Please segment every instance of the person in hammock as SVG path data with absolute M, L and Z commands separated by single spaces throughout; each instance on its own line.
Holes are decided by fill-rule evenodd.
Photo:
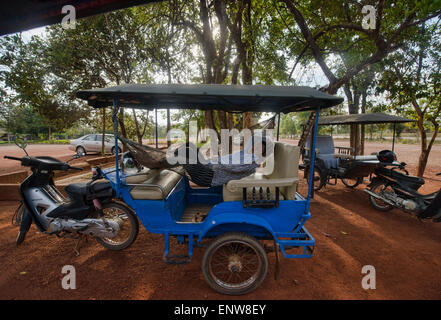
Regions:
M 151 169 L 168 169 L 173 170 L 174 167 L 182 166 L 191 180 L 199 186 L 208 187 L 220 186 L 232 180 L 237 180 L 253 174 L 263 161 L 267 155 L 268 146 L 271 141 L 262 136 L 258 135 L 253 136 L 244 148 L 237 153 L 225 155 L 214 160 L 206 160 L 200 153 L 198 148 L 192 143 L 183 144 L 174 151 L 175 156 L 185 154 L 184 160 L 181 158 L 176 161 L 168 161 L 166 152 L 150 147 L 138 144 L 119 135 L 117 136 L 130 151 L 136 160 L 142 165 Z M 191 155 L 196 158 L 196 163 L 188 163 Z M 261 150 L 257 143 L 261 139 Z
M 253 136 L 250 142 L 240 151 L 236 153 L 226 155 L 213 160 L 209 160 L 205 159 L 201 162 L 200 160 L 202 156 L 194 144 L 188 143 L 186 146 L 188 154 L 198 155 L 196 164 L 191 164 L 185 161 L 182 165 L 192 181 L 201 186 L 212 187 L 222 185 L 232 180 L 238 180 L 255 173 L 257 168 L 264 162 L 267 152 L 270 148 L 267 147 L 267 141 L 265 137 Z M 258 143 L 261 138 L 260 148 Z

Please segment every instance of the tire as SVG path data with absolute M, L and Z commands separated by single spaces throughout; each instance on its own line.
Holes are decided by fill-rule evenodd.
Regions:
M 138 220 L 136 216 L 132 210 L 126 206 L 116 202 L 109 202 L 111 203 L 104 204 L 102 209 L 105 216 L 112 213 L 104 211 L 107 209 L 115 209 L 121 212 L 117 214 L 119 217 L 126 216 L 121 219 L 126 220 L 121 228 L 120 233 L 114 238 L 102 238 L 96 237 L 97 242 L 106 248 L 110 250 L 119 251 L 127 248 L 136 240 L 139 230 L 139 224 Z M 125 238 L 123 234 L 122 240 L 118 240 L 120 235 L 121 231 L 124 231 L 124 227 L 127 228 L 127 223 L 131 226 L 128 234 Z
M 323 188 L 323 187 L 326 183 L 326 179 L 323 175 L 322 171 L 319 167 L 315 166 L 314 167 L 314 175 L 313 179 L 314 191 L 318 191 Z M 307 181 L 308 185 L 309 184 L 309 180 L 310 166 L 307 166 L 305 169 L 305 174 Z
M 78 146 L 76 149 L 77 154 L 80 155 L 81 155 L 83 152 L 85 156 L 87 154 L 85 148 L 81 146 Z
M 369 199 L 372 206 L 377 210 L 385 212 L 392 210 L 394 208 L 392 205 L 384 203 L 385 204 L 380 204 L 383 202 L 382 201 L 370 195 L 369 194 Z M 385 182 L 381 181 L 376 181 L 371 184 L 370 191 L 378 194 L 379 192 L 374 190 L 376 190 L 383 189 L 385 185 Z
M 349 180 L 344 178 L 341 178 L 341 180 L 346 187 L 351 188 L 355 188 L 363 182 L 363 177 L 359 177 L 353 180 Z
M 111 151 L 112 155 L 115 155 L 115 147 L 112 147 Z M 122 151 L 120 147 L 118 147 L 118 154 L 121 155 L 122 153 Z
M 221 294 L 234 295 L 241 295 L 249 293 L 255 290 L 262 283 L 266 276 L 268 271 L 268 260 L 267 255 L 263 247 L 255 238 L 244 233 L 234 232 L 230 232 L 219 236 L 211 242 L 204 253 L 202 261 L 202 273 L 209 286 Z M 228 283 L 233 274 L 240 280 L 241 275 L 252 274 L 252 275 L 244 281 L 237 283 Z M 244 269 L 246 265 L 250 266 L 253 261 L 256 263 L 257 267 L 253 274 L 253 266 L 251 266 L 251 271 Z M 227 280 L 222 280 L 218 276 L 226 274 Z M 224 254 L 220 255 L 223 250 Z M 238 252 L 239 248 L 243 248 Z M 213 264 L 216 260 L 217 264 Z

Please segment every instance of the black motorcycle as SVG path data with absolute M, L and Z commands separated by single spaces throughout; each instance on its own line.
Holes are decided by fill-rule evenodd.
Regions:
M 45 156 L 33 157 L 27 155 L 21 158 L 7 156 L 3 158 L 20 161 L 22 166 L 30 167 L 32 173 L 20 184 L 20 192 L 22 199 L 22 203 L 17 210 L 13 220 L 20 228 L 16 241 L 17 245 L 22 243 L 32 223 L 43 233 L 63 237 L 78 239 L 77 247 L 81 238 L 88 235 L 93 236 L 103 246 L 111 250 L 121 250 L 126 248 L 134 242 L 137 236 L 139 228 L 138 221 L 132 210 L 125 205 L 113 200 L 114 192 L 109 182 L 97 182 L 102 176 L 100 167 L 94 168 L 95 174 L 90 182 L 86 183 L 71 184 L 65 187 L 67 198 L 55 187 L 53 179 L 54 171 L 82 170 L 82 168 L 75 167 L 54 158 Z M 80 157 L 76 156 L 72 159 Z
M 398 208 L 404 211 L 415 215 L 420 219 L 432 219 L 433 222 L 441 222 L 441 189 L 437 192 L 429 194 L 421 194 L 417 191 L 425 182 L 423 178 L 411 176 L 405 168 L 406 164 L 403 162 L 397 166 L 392 168 L 382 167 L 375 168 L 375 175 L 372 181 L 364 191 L 369 194 L 370 202 L 375 209 L 382 211 L 388 211 L 394 208 Z

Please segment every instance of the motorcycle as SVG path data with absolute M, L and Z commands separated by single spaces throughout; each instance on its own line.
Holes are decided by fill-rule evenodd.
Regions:
M 417 191 L 425 182 L 424 178 L 410 176 L 408 171 L 405 169 L 406 163 L 402 162 L 397 166 L 392 168 L 380 167 L 376 168 L 374 172 L 375 175 L 372 181 L 364 191 L 369 195 L 370 202 L 375 209 L 382 211 L 388 211 L 397 208 L 405 212 L 415 215 L 420 219 L 432 219 L 433 222 L 441 222 L 441 190 L 428 194 L 421 194 Z M 441 173 L 436 174 L 441 176 Z
M 104 247 L 111 250 L 122 250 L 130 246 L 136 239 L 139 228 L 137 217 L 130 208 L 124 204 L 113 200 L 114 192 L 109 182 L 96 182 L 103 177 L 100 167 L 93 168 L 94 175 L 89 183 L 74 183 L 65 187 L 67 198 L 56 188 L 53 178 L 55 171 L 82 170 L 82 168 L 71 166 L 68 162 L 84 155 L 76 155 L 70 160 L 66 162 L 47 156 L 30 157 L 24 147 L 19 145 L 27 155 L 21 158 L 5 156 L 5 159 L 20 161 L 22 166 L 31 167 L 31 173 L 20 185 L 21 204 L 16 211 L 13 220 L 14 224 L 20 226 L 16 241 L 17 246 L 22 243 L 32 223 L 34 223 L 40 232 L 59 237 L 70 237 L 78 240 L 75 252 L 79 254 L 77 250 L 80 240 L 86 236 L 93 236 Z

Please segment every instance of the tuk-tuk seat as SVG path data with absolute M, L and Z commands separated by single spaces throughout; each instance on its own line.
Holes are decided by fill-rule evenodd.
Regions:
M 266 194 L 266 189 L 269 188 L 273 200 L 275 196 L 275 188 L 279 186 L 280 196 L 280 200 L 295 200 L 298 182 L 298 171 L 300 147 L 280 142 L 275 142 L 274 147 L 274 168 L 272 173 L 268 175 L 264 175 L 260 173 L 256 173 L 254 174 L 239 180 L 232 180 L 223 186 L 223 197 L 224 201 L 240 201 L 243 197 L 243 188 L 247 188 L 247 197 L 251 198 L 253 187 L 257 189 L 262 187 L 264 194 Z
M 133 184 L 136 185 L 130 192 L 131 197 L 136 200 L 161 200 L 167 197 L 167 196 L 180 180 L 182 177 L 181 175 L 173 171 L 165 169 L 164 170 L 156 169 L 152 169 L 144 173 L 136 175 L 126 177 L 126 184 L 129 185 Z M 149 186 L 142 186 L 143 183 Z
M 349 159 L 347 158 L 351 156 L 348 151 L 351 148 L 339 147 L 334 146 L 333 136 L 322 135 L 316 137 L 316 157 L 322 161 L 327 169 L 338 168 L 340 162 L 340 158 Z M 305 157 L 309 158 L 310 142 L 310 138 L 308 138 L 306 142 L 305 149 Z M 335 153 L 336 147 L 339 151 L 339 153 Z M 344 151 L 341 154 L 340 151 Z

